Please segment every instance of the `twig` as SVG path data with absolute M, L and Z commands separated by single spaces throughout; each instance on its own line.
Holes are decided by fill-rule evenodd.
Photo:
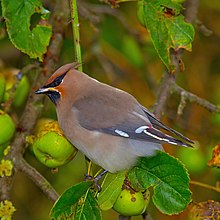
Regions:
M 180 116 L 183 114 L 183 111 L 187 103 L 186 102 L 186 98 L 187 100 L 186 95 L 185 91 L 184 91 L 182 92 L 181 93 L 180 101 L 177 111 L 177 115 Z
M 191 179 L 190 184 L 195 185 L 209 189 L 214 191 L 220 193 L 220 188 L 219 188 L 212 186 L 211 186 L 207 184 L 195 181 L 192 181 Z
M 184 7 L 188 10 L 185 10 L 185 15 L 186 21 L 191 22 L 189 23 L 193 23 L 196 20 L 199 6 L 200 2 L 200 0 L 186 0 L 184 4 Z
M 80 43 L 80 38 L 79 27 L 80 25 L 78 17 L 77 0 L 70 0 L 71 14 L 72 25 L 73 33 L 74 43 L 75 57 L 75 61 L 79 64 L 78 69 L 79 71 L 83 71 L 82 62 L 81 50 Z
M 188 100 L 190 102 L 196 103 L 201 106 L 208 110 L 209 111 L 215 113 L 220 113 L 220 108 L 206 100 L 202 98 L 201 98 L 194 94 L 185 90 L 176 84 L 174 82 L 171 86 L 170 90 L 179 94 L 182 96 L 183 95 L 185 100 Z
M 130 220 L 131 218 L 132 217 L 128 216 L 119 215 L 118 220 Z
M 158 94 L 156 104 L 155 102 L 154 109 L 154 113 L 157 118 L 160 118 L 162 114 L 163 110 L 165 106 L 166 101 L 168 97 L 169 93 L 170 86 L 171 82 L 175 81 L 175 76 L 167 71 L 163 77 L 161 83 Z

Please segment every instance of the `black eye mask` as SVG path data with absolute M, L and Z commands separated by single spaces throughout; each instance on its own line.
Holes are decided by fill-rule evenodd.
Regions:
M 56 87 L 60 85 L 62 81 L 66 74 L 66 73 L 63 74 L 58 77 L 54 79 L 55 80 L 50 83 L 44 86 L 43 88 Z

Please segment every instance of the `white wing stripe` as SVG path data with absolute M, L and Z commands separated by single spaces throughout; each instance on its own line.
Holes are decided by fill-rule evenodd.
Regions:
M 144 129 L 144 133 L 148 135 L 153 137 L 153 138 L 163 141 L 161 140 L 165 140 L 164 139 L 157 136 L 145 130 Z
M 149 128 L 149 126 L 140 126 L 142 127 L 138 127 L 135 131 L 135 133 L 139 133 L 138 134 L 143 132 L 145 129 Z
M 124 137 L 129 137 L 129 136 L 126 132 L 116 129 L 115 128 L 115 132 L 121 136 Z

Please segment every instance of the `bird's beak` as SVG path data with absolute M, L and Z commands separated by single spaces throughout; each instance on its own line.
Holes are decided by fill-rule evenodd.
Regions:
M 44 94 L 50 92 L 54 92 L 52 91 L 58 92 L 58 90 L 52 87 L 43 87 L 35 91 L 35 94 Z

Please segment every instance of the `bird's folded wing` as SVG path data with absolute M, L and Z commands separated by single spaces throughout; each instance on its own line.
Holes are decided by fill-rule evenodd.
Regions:
M 182 141 L 174 138 L 164 133 L 156 128 L 160 127 L 168 131 L 170 131 L 167 127 L 163 125 L 159 126 L 161 124 L 155 118 L 154 122 L 152 114 L 148 117 L 137 102 L 135 100 L 124 100 L 122 103 L 121 100 L 114 99 L 114 97 L 108 95 L 104 96 L 96 94 L 96 97 L 91 95 L 79 100 L 75 103 L 73 107 L 77 112 L 77 119 L 80 125 L 88 130 L 92 130 L 102 132 L 110 135 L 133 139 L 143 141 L 158 143 L 168 143 L 176 145 L 185 146 L 190 146 L 189 144 Z

